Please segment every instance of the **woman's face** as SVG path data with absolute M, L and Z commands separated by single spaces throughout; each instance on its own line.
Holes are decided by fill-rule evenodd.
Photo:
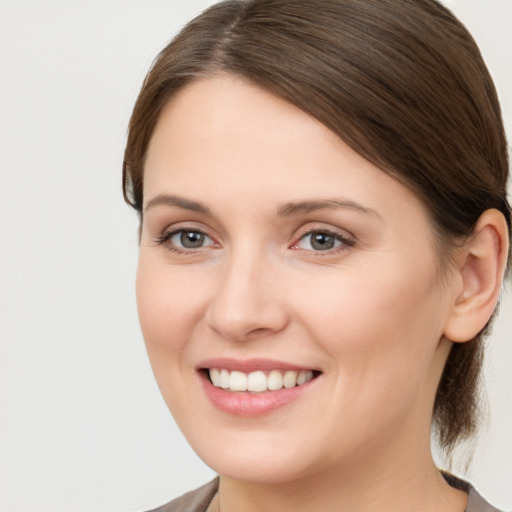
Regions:
M 392 454 L 417 452 L 428 446 L 432 403 L 449 346 L 442 334 L 454 296 L 453 284 L 440 282 L 433 235 L 423 204 L 409 190 L 353 151 L 327 128 L 297 108 L 252 85 L 227 76 L 195 82 L 177 94 L 164 109 L 151 141 L 145 167 L 143 224 L 137 280 L 137 292 L 140 321 L 154 373 L 166 401 L 188 441 L 206 463 L 223 475 L 252 481 L 285 482 L 335 469 L 374 464 Z

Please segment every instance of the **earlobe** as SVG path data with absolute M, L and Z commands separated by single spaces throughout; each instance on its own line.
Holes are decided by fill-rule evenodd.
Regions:
M 484 212 L 479 219 L 475 227 L 473 234 L 461 249 L 456 270 L 460 278 L 461 286 L 457 292 L 444 332 L 445 337 L 454 342 L 463 342 L 471 340 L 484 328 L 492 314 L 498 302 L 507 261 L 509 241 L 507 224 L 503 214 L 497 210 L 493 209 Z

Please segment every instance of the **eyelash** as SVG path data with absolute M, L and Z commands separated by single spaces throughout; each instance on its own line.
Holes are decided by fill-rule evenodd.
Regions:
M 301 250 L 315 256 L 328 256 L 340 252 L 342 252 L 355 245 L 355 241 L 337 232 L 326 229 L 310 229 L 303 232 L 292 245 L 289 249 L 296 250 Z M 194 229 L 180 228 L 162 234 L 155 239 L 156 245 L 165 247 L 168 251 L 184 255 L 191 254 L 197 254 L 198 250 L 211 246 L 203 246 L 192 249 L 181 247 L 177 247 L 169 242 L 175 236 L 181 233 L 195 233 L 208 238 L 215 243 L 211 237 L 199 229 Z M 326 250 L 302 249 L 297 245 L 309 236 L 312 236 L 316 234 L 325 235 L 333 238 L 336 242 L 340 242 L 339 246 Z
M 300 235 L 291 247 L 291 249 L 298 250 L 302 250 L 314 256 L 324 257 L 339 253 L 347 250 L 351 247 L 355 246 L 355 240 L 347 237 L 338 232 L 326 229 L 309 229 L 300 234 Z M 298 245 L 300 242 L 314 235 L 326 235 L 333 238 L 337 242 L 341 242 L 338 246 L 327 250 L 301 249 Z
M 176 253 L 185 255 L 190 254 L 197 254 L 198 249 L 202 249 L 205 247 L 200 247 L 193 249 L 182 247 L 177 247 L 170 243 L 171 239 L 175 236 L 181 233 L 194 233 L 202 235 L 208 238 L 213 241 L 214 240 L 205 233 L 199 229 L 194 229 L 180 228 L 167 232 L 165 232 L 156 238 L 155 241 L 156 245 L 160 246 L 164 246 L 168 251 Z

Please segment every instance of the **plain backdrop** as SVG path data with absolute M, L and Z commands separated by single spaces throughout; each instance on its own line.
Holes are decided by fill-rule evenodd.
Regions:
M 187 446 L 160 397 L 147 360 L 137 320 L 134 291 L 134 277 L 137 255 L 137 217 L 123 202 L 121 192 L 121 163 L 129 114 L 144 76 L 157 52 L 186 21 L 213 2 L 205 0 L 87 0 L 0 0 L 0 510 L 4 512 L 94 512 L 139 511 L 148 509 L 207 481 L 213 475 Z M 489 397 L 490 421 L 479 437 L 473 467 L 466 475 L 496 506 L 512 510 L 512 299 L 505 294 L 500 321 L 489 344 L 485 373 Z M 512 133 L 512 36 L 512 0 L 453 0 L 448 3 L 473 32 L 491 69 L 501 96 L 508 132 Z

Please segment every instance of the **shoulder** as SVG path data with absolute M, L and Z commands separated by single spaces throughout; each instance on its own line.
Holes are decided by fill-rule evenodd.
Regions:
M 465 491 L 468 495 L 468 503 L 465 512 L 500 512 L 500 511 L 488 503 L 475 489 L 471 484 L 446 472 L 442 472 L 445 479 L 452 487 Z
M 218 478 L 216 478 L 204 486 L 189 492 L 168 503 L 148 512 L 205 512 L 216 493 L 218 489 Z

